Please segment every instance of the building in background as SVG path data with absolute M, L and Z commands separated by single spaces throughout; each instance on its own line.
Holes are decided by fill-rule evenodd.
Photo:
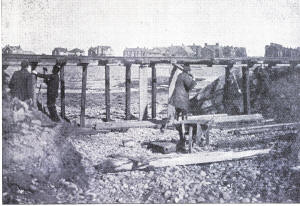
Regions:
M 59 47 L 55 48 L 52 52 L 52 55 L 68 55 L 68 51 L 67 48 L 64 48 Z
M 270 43 L 270 45 L 266 45 L 265 48 L 265 57 L 299 57 L 300 55 L 300 49 L 299 47 L 294 49 L 295 48 L 291 48 L 283 47 L 282 45 L 274 43 Z
M 19 46 L 13 46 L 7 45 L 3 48 L 2 49 L 2 54 L 35 54 L 34 52 L 30 51 L 26 51 L 21 48 L 19 44 Z
M 123 52 L 123 56 L 126 57 L 143 57 L 148 56 L 148 49 L 144 48 L 140 48 L 138 47 L 136 48 L 125 48 L 125 50 Z
M 84 50 L 78 49 L 79 48 L 75 48 L 73 49 L 69 51 L 68 50 L 68 55 L 71 56 L 83 56 L 84 54 Z
M 88 51 L 88 56 L 103 56 L 101 57 L 109 56 L 113 56 L 113 51 L 111 47 L 109 46 L 97 46 L 95 47 L 91 47 Z

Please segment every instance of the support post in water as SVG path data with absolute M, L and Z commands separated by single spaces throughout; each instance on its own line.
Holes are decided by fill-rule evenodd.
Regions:
M 80 63 L 80 67 L 81 65 L 83 69 L 82 72 L 82 84 L 81 101 L 81 106 L 80 123 L 80 127 L 84 127 L 85 125 L 85 110 L 86 96 L 86 92 L 87 76 L 87 68 L 89 63 L 87 62 L 84 62 Z
M 105 96 L 106 112 L 106 120 L 107 122 L 110 121 L 110 69 L 109 65 L 105 64 Z
M 156 104 L 157 88 L 157 81 L 156 70 L 155 63 L 153 63 L 151 64 L 152 72 L 152 119 L 155 119 L 156 117 Z
M 125 80 L 126 78 L 125 84 L 126 88 L 126 92 L 125 109 L 125 118 L 126 120 L 130 120 L 131 116 L 130 106 L 131 102 L 130 100 L 131 100 L 130 94 L 131 86 L 131 63 L 127 63 L 125 64 L 126 68 L 126 75 Z
M 37 107 L 37 94 L 36 89 L 37 79 L 36 75 L 32 74 L 31 73 L 32 81 L 32 92 L 33 96 L 32 97 L 33 103 L 33 107 Z M 30 61 L 31 68 L 31 72 L 32 71 L 36 70 L 37 64 L 38 66 L 38 61 Z
M 247 65 L 246 67 L 242 67 L 243 86 L 243 100 L 244 114 L 251 114 L 250 99 L 250 95 L 249 78 L 249 68 Z
M 60 67 L 60 81 L 61 95 L 60 93 L 61 97 L 61 116 L 64 120 L 65 118 L 65 86 L 64 71 L 64 67 L 66 64 L 66 60 L 57 60 L 57 63 Z

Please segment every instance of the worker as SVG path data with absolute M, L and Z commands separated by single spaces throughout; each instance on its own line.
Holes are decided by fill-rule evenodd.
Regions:
M 10 78 L 9 86 L 12 97 L 16 97 L 21 100 L 24 101 L 29 100 L 33 98 L 33 90 L 32 77 L 30 73 L 31 68 L 29 64 L 28 60 L 23 60 L 21 63 L 21 70 L 17 71 L 14 72 L 11 79 Z
M 57 113 L 56 106 L 56 99 L 58 96 L 59 81 L 59 77 L 58 73 L 60 69 L 59 66 L 55 65 L 54 65 L 52 70 L 52 74 L 42 74 L 34 72 L 37 76 L 37 77 L 44 78 L 47 85 L 47 105 L 49 112 L 51 120 L 56 122 L 60 121 L 60 120 Z
M 170 99 L 169 103 L 175 107 L 175 119 L 177 119 L 178 120 L 181 115 L 183 120 L 187 118 L 187 114 L 190 109 L 189 92 L 191 90 L 195 87 L 196 83 L 193 76 L 192 76 L 190 67 L 188 64 L 184 64 L 182 73 L 178 75 L 178 77 L 176 81 L 174 91 Z
M 192 77 L 191 70 L 189 64 L 184 64 L 182 69 L 184 71 L 180 74 L 179 74 L 177 79 L 175 85 L 174 91 L 170 99 L 169 103 L 175 107 L 175 119 L 178 120 L 181 115 L 182 119 L 182 120 L 187 119 L 187 115 L 190 109 L 190 107 L 189 92 L 195 87 L 196 83 L 193 76 Z M 179 133 L 180 139 L 177 145 L 177 149 L 178 151 L 183 150 L 185 150 L 185 133 L 183 132 L 181 127 L 179 127 L 175 129 L 177 129 Z

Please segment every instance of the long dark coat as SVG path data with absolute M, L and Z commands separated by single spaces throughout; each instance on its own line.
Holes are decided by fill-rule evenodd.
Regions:
M 14 72 L 10 81 L 9 84 L 10 91 L 12 96 L 15 97 L 16 97 L 23 101 L 33 98 L 33 90 L 32 77 L 30 73 L 29 73 L 27 69 L 24 68 L 19 71 Z
M 195 87 L 196 83 L 192 78 L 191 76 L 184 72 L 180 73 L 182 74 L 179 74 L 175 84 L 175 88 L 173 93 L 170 99 L 170 104 L 177 108 L 184 109 L 182 110 L 188 111 L 190 110 L 189 91 Z
M 47 105 L 50 106 L 55 106 L 56 100 L 57 96 L 58 98 L 59 79 L 59 75 L 57 74 L 37 74 L 38 77 L 44 78 L 47 85 Z

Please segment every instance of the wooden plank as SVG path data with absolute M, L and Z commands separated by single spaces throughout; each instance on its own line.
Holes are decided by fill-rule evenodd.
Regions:
M 144 66 L 142 65 L 139 69 L 139 119 L 140 121 L 145 120 L 147 119 L 148 113 L 148 74 L 148 66 Z
M 60 93 L 61 97 L 61 116 L 64 120 L 65 116 L 65 86 L 64 71 L 64 66 L 61 66 L 60 71 L 60 83 L 61 95 Z
M 273 129 L 277 128 L 281 130 L 287 128 L 300 126 L 300 122 L 295 122 L 293 123 L 281 123 L 277 124 L 263 125 L 258 126 L 244 127 L 237 128 L 225 130 L 226 132 L 231 133 L 241 132 L 245 131 L 256 130 L 260 131 L 262 129 Z
M 83 127 L 85 126 L 85 112 L 86 96 L 86 92 L 87 76 L 87 68 L 88 64 L 86 63 L 82 64 L 81 64 L 83 68 L 82 73 L 82 84 L 81 101 L 81 107 L 80 122 L 80 126 Z
M 156 104 L 157 88 L 157 82 L 156 69 L 155 64 L 153 64 L 151 65 L 152 71 L 152 119 L 155 119 L 156 117 Z
M 98 123 L 96 124 L 96 128 L 97 130 L 106 129 L 120 129 L 137 128 L 160 128 L 161 126 L 160 122 L 143 121 L 129 120 L 128 121 L 112 122 L 104 122 Z
M 169 104 L 170 99 L 174 91 L 177 78 L 178 78 L 178 75 L 183 71 L 179 70 L 176 66 L 174 66 L 171 72 L 170 78 L 169 81 L 169 86 L 168 103 L 168 119 L 174 119 L 175 110 L 174 106 Z
M 105 97 L 106 113 L 106 121 L 110 121 L 110 69 L 109 65 L 106 64 L 105 67 Z
M 243 86 L 243 100 L 244 110 L 244 114 L 251 114 L 250 99 L 250 94 L 249 77 L 249 68 L 247 67 L 242 67 Z
M 216 117 L 226 117 L 229 115 L 227 114 L 223 113 L 225 114 L 215 114 L 203 115 L 199 115 L 189 116 L 188 115 L 187 120 L 191 120 L 206 119 L 212 119 Z
M 131 101 L 130 102 L 131 98 L 130 96 L 131 92 L 130 94 L 131 88 L 131 64 L 127 64 L 125 65 L 126 67 L 126 73 L 125 82 L 126 90 L 125 88 L 126 92 L 125 107 L 125 119 L 128 120 L 130 119 L 131 115 L 130 107 Z
M 271 149 L 263 149 L 261 150 L 252 150 L 237 152 L 230 151 L 228 152 L 205 152 L 190 154 L 183 154 L 179 156 L 175 157 L 172 157 L 171 155 L 155 160 L 149 162 L 147 166 L 158 167 L 174 166 L 181 165 L 201 164 L 219 162 L 225 161 L 229 161 L 238 159 L 249 158 L 254 156 L 267 154 L 269 153 Z
M 118 156 L 112 157 L 106 160 L 100 164 L 95 166 L 96 169 L 100 169 L 105 172 L 117 172 L 121 171 L 142 170 L 149 168 L 171 167 L 176 166 L 183 165 L 206 164 L 218 162 L 229 161 L 250 158 L 261 155 L 267 155 L 272 149 L 261 149 L 259 150 L 252 150 L 237 152 L 230 151 L 228 152 L 205 152 L 182 154 L 175 155 L 173 154 L 165 154 L 163 157 L 154 159 L 139 159 L 135 157 L 122 156 Z

